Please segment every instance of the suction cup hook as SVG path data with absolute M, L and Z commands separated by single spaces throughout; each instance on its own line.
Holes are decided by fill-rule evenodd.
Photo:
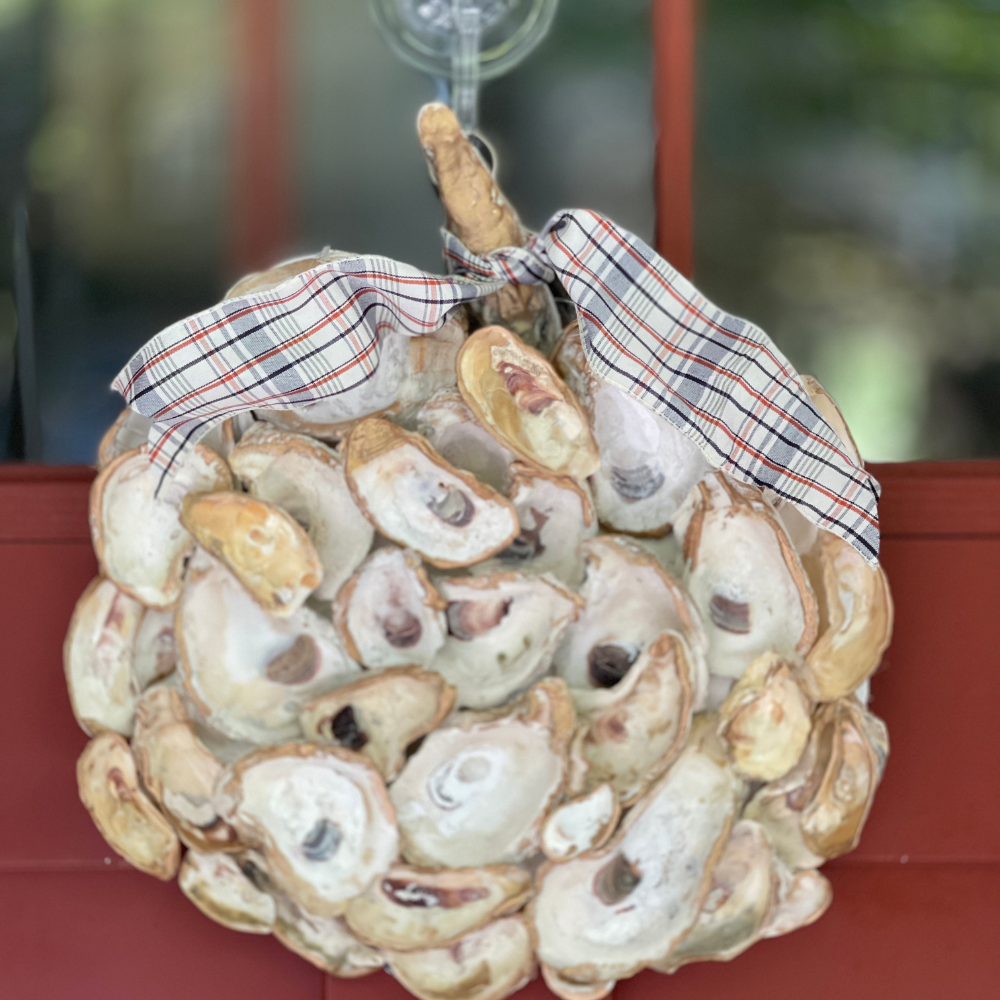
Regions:
M 476 128 L 478 115 L 478 93 L 481 82 L 495 78 L 510 70 L 528 55 L 545 36 L 553 20 L 558 0 L 372 0 L 372 8 L 377 24 L 393 50 L 408 63 L 425 72 L 449 82 L 450 103 L 463 129 L 470 133 Z M 492 165 L 492 152 L 481 139 L 481 154 Z

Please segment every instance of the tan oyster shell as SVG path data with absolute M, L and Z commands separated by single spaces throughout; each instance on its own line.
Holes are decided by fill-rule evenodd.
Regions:
M 419 951 L 385 952 L 386 962 L 393 975 L 412 993 L 423 1000 L 501 1000 L 522 987 L 535 975 L 536 967 L 529 931 L 522 915 L 500 918 L 467 935 L 448 947 Z
M 417 130 L 433 180 L 446 211 L 448 228 L 474 253 L 486 253 L 506 246 L 523 246 L 529 234 L 521 225 L 513 208 L 503 195 L 476 149 L 463 133 L 453 111 L 444 104 L 424 105 L 418 116 Z M 475 302 L 470 306 L 483 325 L 499 324 L 511 330 L 526 342 L 548 354 L 556 342 L 560 329 L 559 319 L 551 293 L 544 285 L 509 285 Z
M 574 724 L 573 705 L 564 684 L 555 678 L 536 683 L 520 701 L 502 712 L 454 716 L 453 724 L 433 731 L 424 740 L 391 787 L 390 796 L 396 808 L 405 861 L 413 865 L 469 867 L 518 862 L 536 851 L 545 815 L 561 793 L 565 779 L 567 746 Z
M 181 521 L 202 547 L 223 562 L 264 609 L 274 615 L 287 616 L 297 611 L 322 580 L 323 566 L 309 537 L 293 518 L 280 508 L 242 493 L 230 492 L 186 496 L 181 509 Z
M 674 528 L 683 541 L 688 592 L 701 613 L 709 641 L 708 661 L 711 673 L 738 678 L 758 655 L 768 651 L 791 657 L 805 654 L 816 639 L 818 620 L 816 600 L 793 546 L 773 509 L 755 487 L 739 483 L 720 472 L 712 472 L 694 487 L 675 517 Z
M 294 743 L 256 750 L 234 763 L 221 778 L 217 795 L 220 813 L 237 831 L 243 842 L 261 851 L 274 884 L 311 912 L 328 917 L 341 916 L 349 900 L 365 892 L 377 876 L 387 871 L 397 856 L 398 838 L 394 812 L 379 774 L 367 758 L 335 747 L 304 743 Z
M 819 616 L 819 635 L 799 671 L 799 678 L 806 692 L 816 701 L 829 701 L 850 694 L 876 670 L 891 639 L 894 616 L 894 609 L 886 575 L 881 567 L 870 567 L 853 546 L 828 531 L 820 531 L 815 546 L 801 557 L 817 597 Z
M 501 573 L 467 578 L 443 578 L 438 581 L 439 592 L 445 601 L 448 635 L 444 644 L 431 661 L 430 668 L 440 673 L 456 689 L 458 705 L 477 709 L 497 706 L 517 691 L 528 687 L 548 670 L 555 650 L 579 609 L 579 598 L 551 577 L 530 576 L 518 573 Z
M 271 896 L 257 888 L 243 873 L 235 859 L 229 855 L 217 852 L 205 853 L 195 850 L 188 850 L 181 866 L 178 882 L 180 889 L 206 916 L 232 930 L 256 934 L 270 934 L 276 917 L 275 901 Z
M 283 903 L 279 900 L 278 914 L 273 933 L 284 946 L 328 974 L 340 978 L 354 979 L 368 975 L 381 969 L 384 963 L 381 953 L 361 943 L 347 928 L 342 919 L 314 914 L 291 902 Z
M 444 611 L 447 603 L 433 586 L 415 552 L 386 545 L 372 553 L 350 580 L 344 585 L 333 604 L 333 621 L 350 656 L 371 668 L 409 665 L 428 665 L 446 640 L 447 626 Z
M 498 865 L 467 869 L 450 868 L 432 871 L 397 865 L 378 878 L 367 893 L 351 901 L 344 917 L 346 924 L 357 937 L 372 946 L 395 951 L 408 951 L 445 947 L 497 917 L 518 910 L 531 894 L 531 874 L 516 865 Z
M 347 442 L 346 470 L 348 483 L 360 508 L 385 536 L 420 553 L 431 564 L 443 569 L 475 563 L 505 548 L 520 532 L 515 511 L 506 499 L 441 458 L 420 435 L 409 433 L 386 421 L 372 417 L 355 426 Z
M 481 424 L 505 446 L 524 460 L 559 474 L 585 479 L 600 467 L 600 455 L 585 415 L 579 403 L 543 355 L 523 343 L 513 334 L 498 325 L 477 330 L 464 344 L 457 361 L 458 387 L 463 397 Z
M 231 739 L 257 743 L 275 743 L 300 737 L 298 712 L 306 702 L 356 677 L 360 669 L 347 656 L 332 625 L 307 607 L 281 619 L 265 612 L 223 565 L 202 552 L 192 564 L 176 611 L 175 634 L 180 654 L 179 671 L 185 692 L 210 728 Z
M 413 667 L 387 669 L 355 681 L 308 703 L 301 712 L 301 725 L 306 738 L 325 741 L 363 754 L 371 760 L 386 781 L 391 781 L 403 766 L 406 747 L 438 726 L 451 711 L 455 700 L 455 691 L 438 673 Z
M 689 733 L 693 701 L 692 671 L 686 644 L 676 632 L 665 632 L 645 648 L 623 679 L 611 688 L 573 688 L 573 698 L 578 715 L 586 725 L 581 744 L 581 750 L 589 765 L 584 788 L 590 790 L 605 782 L 613 786 L 623 806 L 631 805 L 680 753 Z
M 851 697 L 820 705 L 815 712 L 809 742 L 798 764 L 783 777 L 762 787 L 747 804 L 744 816 L 758 821 L 765 827 L 780 858 L 793 870 L 811 868 L 856 848 L 889 752 L 885 725 Z
M 234 830 L 219 817 L 213 799 L 216 785 L 224 766 L 197 737 L 178 693 L 166 686 L 145 692 L 138 706 L 132 749 L 145 788 L 170 820 L 187 847 L 204 851 L 236 850 L 239 844 Z
M 593 374 L 583 352 L 578 323 L 572 323 L 566 330 L 553 356 L 556 369 L 584 407 L 601 456 L 601 467 L 589 478 L 600 523 L 609 530 L 656 537 L 667 533 L 677 510 L 691 489 L 712 467 L 699 447 L 669 422 L 637 399 Z
M 733 765 L 740 774 L 750 780 L 771 781 L 787 773 L 799 760 L 808 740 L 811 728 L 810 702 L 796 681 L 792 665 L 776 654 L 766 653 L 752 662 L 742 677 L 738 680 L 719 710 L 720 734 L 728 744 Z
M 422 405 L 415 415 L 416 429 L 424 435 L 437 452 L 455 467 L 471 473 L 476 479 L 503 494 L 508 494 L 511 486 L 511 464 L 516 456 L 481 425 L 471 409 L 458 392 L 449 390 L 435 395 Z
M 63 646 L 64 669 L 74 717 L 89 736 L 107 730 L 112 730 L 126 736 L 131 735 L 140 686 L 133 668 L 135 641 L 145 609 L 141 604 L 119 589 L 112 581 L 97 576 L 88 586 L 77 602 Z
M 300 434 L 287 433 L 265 423 L 258 423 L 245 434 L 229 456 L 231 468 L 252 495 L 280 507 L 294 518 L 307 533 L 323 566 L 323 579 L 314 592 L 317 599 L 332 600 L 369 551 L 374 537 L 373 527 L 357 508 L 348 489 L 340 456 L 322 443 Z
M 175 877 L 180 861 L 180 843 L 174 830 L 140 788 L 134 760 L 125 739 L 116 733 L 106 732 L 89 741 L 77 763 L 77 778 L 80 797 L 99 831 L 112 849 L 139 870 L 166 881 Z
M 550 861 L 564 861 L 603 845 L 616 827 L 621 814 L 621 805 L 613 786 L 608 783 L 602 783 L 589 792 L 563 803 L 550 813 L 543 828 L 540 845 L 542 851 Z
M 847 423 L 833 398 L 823 387 L 815 377 L 807 374 L 801 374 L 800 378 L 803 385 L 820 414 L 836 433 L 845 447 L 848 454 L 858 466 L 863 466 L 861 456 Z
M 778 900 L 779 880 L 776 861 L 766 832 L 758 823 L 743 819 L 734 824 L 724 851 L 713 869 L 711 885 L 696 922 L 689 933 L 656 968 L 663 972 L 672 972 L 686 964 L 698 961 L 728 961 L 745 951 L 758 940 Z
M 595 536 L 598 528 L 589 488 L 568 476 L 560 476 L 521 462 L 511 464 L 512 477 L 509 494 L 519 520 L 520 532 L 511 544 L 491 559 L 476 565 L 471 571 L 474 575 L 512 570 L 538 575 L 550 573 L 573 590 L 579 588 L 584 578 L 583 540 Z
M 743 797 L 743 784 L 727 766 L 723 750 L 713 741 L 710 718 L 698 731 L 673 765 L 632 809 L 611 841 L 604 847 L 565 862 L 544 864 L 536 875 L 537 894 L 527 909 L 534 931 L 538 959 L 570 982 L 597 984 L 630 976 L 645 966 L 663 961 L 695 924 L 711 885 L 711 873 L 727 842 L 734 816 Z
M 183 463 L 172 478 L 165 479 L 158 497 L 154 495 L 161 479 L 162 471 L 150 465 L 147 447 L 123 453 L 100 472 L 92 485 L 90 497 L 90 523 L 94 546 L 103 573 L 128 594 L 150 607 L 165 608 L 173 604 L 180 592 L 185 561 L 193 549 L 195 542 L 179 520 L 181 501 L 187 493 L 227 489 L 231 484 L 231 476 L 226 462 L 209 449 L 196 444 L 186 452 Z
M 582 542 L 588 575 L 579 593 L 586 603 L 577 620 L 569 629 L 554 658 L 555 671 L 574 688 L 609 687 L 621 679 L 650 642 L 667 630 L 675 631 L 686 641 L 695 711 L 703 707 L 708 680 L 705 652 L 707 644 L 700 616 L 679 581 L 642 546 L 623 536 L 605 535 Z
M 240 297 L 254 293 L 271 290 L 293 277 L 322 265 L 358 256 L 358 254 L 325 247 L 316 254 L 295 258 L 291 258 L 263 271 L 250 273 L 239 279 L 225 294 L 224 300 Z

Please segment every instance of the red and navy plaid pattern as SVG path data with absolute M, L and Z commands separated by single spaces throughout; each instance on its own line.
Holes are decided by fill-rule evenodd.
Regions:
M 242 410 L 297 406 L 354 390 L 371 377 L 378 365 L 380 336 L 387 331 L 416 336 L 439 328 L 450 308 L 512 283 L 560 282 L 577 309 L 586 356 L 595 373 L 642 401 L 699 445 L 713 465 L 775 497 L 792 502 L 812 521 L 848 540 L 872 564 L 878 556 L 877 481 L 851 460 L 839 438 L 816 410 L 792 366 L 760 328 L 719 310 L 642 241 L 591 210 L 560 211 L 527 246 L 474 256 L 450 232 L 443 235 L 451 276 L 434 276 L 384 257 L 362 256 L 324 265 L 294 277 L 273 290 L 232 299 L 171 326 L 145 344 L 112 384 L 131 406 L 155 421 L 150 438 L 152 461 L 169 475 L 184 449 L 216 423 Z

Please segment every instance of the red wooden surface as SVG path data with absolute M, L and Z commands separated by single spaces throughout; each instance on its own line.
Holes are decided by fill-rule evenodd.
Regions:
M 896 636 L 873 683 L 874 708 L 889 724 L 893 750 L 860 850 L 826 867 L 834 888 L 834 904 L 820 923 L 782 939 L 760 944 L 733 963 L 687 966 L 669 980 L 648 972 L 616 987 L 619 1000 L 646 1000 L 674 988 L 689 1000 L 737 993 L 746 1000 L 797 1000 L 804 990 L 817 1000 L 846 996 L 856 1000 L 956 997 L 983 1000 L 1000 994 L 1000 763 L 994 731 L 1000 683 L 1000 462 L 875 466 L 883 487 L 883 556 L 897 607 Z M 168 1000 L 343 998 L 403 1000 L 402 988 L 382 974 L 355 981 L 331 981 L 272 941 L 224 930 L 200 915 L 175 888 L 132 871 L 106 848 L 76 797 L 74 764 L 86 740 L 71 716 L 62 676 L 61 643 L 74 601 L 96 569 L 87 531 L 85 496 L 89 470 L 0 467 L 0 623 L 3 679 L 0 721 L 0 1000 Z M 525 1000 L 547 994 L 538 981 L 521 994 Z

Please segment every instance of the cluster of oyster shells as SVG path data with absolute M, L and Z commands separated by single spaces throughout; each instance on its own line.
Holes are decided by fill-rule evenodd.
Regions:
M 856 846 L 888 754 L 885 726 L 866 709 L 866 685 L 891 635 L 892 607 L 885 577 L 838 537 L 813 527 L 791 506 L 776 510 L 759 491 L 711 469 L 696 447 L 657 415 L 589 371 L 575 323 L 554 338 L 551 296 L 511 288 L 511 298 L 456 311 L 435 335 L 385 343 L 385 367 L 361 396 L 230 420 L 191 450 L 180 471 L 156 496 L 142 418 L 127 410 L 103 438 L 90 518 L 101 574 L 80 597 L 65 644 L 66 676 L 76 719 L 92 738 L 78 762 L 80 796 L 109 845 L 137 868 L 178 885 L 203 913 L 233 930 L 272 935 L 319 968 L 349 978 L 385 968 L 422 1000 L 502 1000 L 539 972 L 563 1000 L 597 1000 L 643 967 L 670 973 L 690 961 L 730 959 L 760 939 L 783 934 L 817 920 L 832 899 L 820 865 Z M 419 125 L 452 226 L 471 245 L 479 212 L 493 212 L 497 239 L 510 244 L 516 218 L 447 109 L 431 105 Z M 243 280 L 233 294 L 269 287 L 331 255 L 294 262 Z M 810 379 L 807 389 L 850 450 L 850 433 L 829 397 Z

